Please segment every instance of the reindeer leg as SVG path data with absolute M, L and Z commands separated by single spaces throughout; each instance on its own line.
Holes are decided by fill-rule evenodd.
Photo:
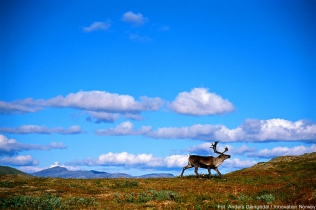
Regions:
M 211 168 L 208 168 L 208 172 L 210 178 L 211 176 Z
M 182 177 L 184 172 L 186 169 L 185 167 L 184 167 L 181 174 L 180 173 L 180 177 Z
M 219 171 L 217 167 L 214 169 L 217 173 L 218 173 L 221 178 L 222 175 Z
M 197 177 L 199 177 L 198 170 L 198 166 L 195 166 L 195 170 L 194 170 L 196 174 Z
M 186 165 L 188 166 L 183 167 L 182 173 L 181 173 L 180 177 L 182 177 L 185 170 L 189 168 L 190 168 L 194 167 L 190 164 Z

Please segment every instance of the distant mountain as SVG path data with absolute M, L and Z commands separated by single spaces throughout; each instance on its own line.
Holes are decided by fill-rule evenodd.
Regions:
M 13 168 L 6 166 L 0 166 L 0 175 L 19 175 L 26 176 L 30 176 L 30 175 L 23 172 L 14 168 Z
M 167 174 L 163 173 L 159 174 L 160 173 L 154 174 L 149 174 L 140 176 L 136 176 L 134 177 L 130 175 L 123 173 L 111 173 L 103 172 L 92 170 L 88 171 L 82 170 L 74 171 L 70 171 L 63 167 L 58 166 L 51 168 L 47 169 L 37 172 L 31 174 L 31 175 L 39 177 L 47 177 L 58 178 L 56 177 L 63 178 L 156 178 L 169 177 L 173 177 L 173 175 L 171 174 Z
M 55 167 L 43 170 L 38 172 L 32 173 L 33 176 L 42 177 L 49 177 L 58 178 L 56 177 L 63 178 L 100 178 L 127 177 L 131 177 L 130 175 L 121 173 L 113 174 L 104 172 L 94 171 L 95 170 L 87 171 L 82 170 L 74 171 L 70 171 L 63 167 L 57 166 Z

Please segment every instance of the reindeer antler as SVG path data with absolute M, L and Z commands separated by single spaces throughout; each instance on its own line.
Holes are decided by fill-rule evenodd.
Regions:
M 222 153 L 224 153 L 229 150 L 228 149 L 226 146 L 225 149 Z
M 214 152 L 214 153 L 221 154 L 221 153 L 216 150 L 216 147 L 219 141 L 214 141 L 216 142 L 211 144 L 213 145 L 209 148 L 213 148 Z
M 228 151 L 228 149 L 226 146 L 225 149 L 223 152 L 218 152 L 216 148 L 217 145 L 219 141 L 215 141 L 214 145 L 212 142 L 212 146 L 209 148 L 213 148 L 214 149 L 214 153 L 221 154 L 226 153 L 224 152 Z

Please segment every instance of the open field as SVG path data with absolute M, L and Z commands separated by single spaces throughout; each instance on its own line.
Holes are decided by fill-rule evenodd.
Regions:
M 316 206 L 316 152 L 296 157 L 278 157 L 266 163 L 260 163 L 250 168 L 237 171 L 227 174 L 221 179 L 215 176 L 211 178 L 204 176 L 200 179 L 190 175 L 183 178 L 130 179 L 77 179 L 43 178 L 28 177 L 19 175 L 1 175 L 0 188 L 0 207 L 15 209 L 221 209 L 237 208 L 265 205 L 271 207 L 281 205 L 291 205 L 295 206 L 304 205 Z

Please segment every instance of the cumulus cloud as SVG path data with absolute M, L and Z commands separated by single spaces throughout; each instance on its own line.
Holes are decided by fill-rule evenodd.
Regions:
M 293 147 L 292 148 L 286 147 L 276 147 L 270 150 L 268 149 L 264 149 L 257 152 L 250 153 L 249 156 L 251 156 L 263 158 L 270 158 L 278 156 L 293 155 L 301 155 L 305 153 L 307 153 L 316 152 L 316 145 L 314 144 L 309 147 L 306 147 L 302 145 Z
M 229 148 L 227 149 L 229 150 L 225 153 L 232 155 L 238 155 L 245 154 L 247 153 L 256 151 L 256 149 L 254 148 L 249 147 L 245 145 L 243 145 L 240 147 L 235 148 L 235 147 L 229 145 L 223 144 L 222 145 L 218 144 L 217 147 L 217 151 L 221 152 L 225 150 L 225 147 Z M 207 142 L 194 146 L 190 147 L 186 150 L 190 153 L 205 154 L 214 154 L 214 150 L 211 148 L 212 144 L 211 142 Z
M 88 111 L 87 113 L 91 115 L 88 118 L 87 116 L 87 121 L 98 123 L 113 123 L 121 117 L 130 119 L 135 120 L 143 120 L 143 118 L 140 114 L 126 113 L 122 114 L 116 113 L 100 112 L 94 111 Z
M 209 141 L 234 142 L 254 142 L 277 141 L 301 141 L 316 142 L 316 124 L 308 121 L 300 120 L 293 122 L 282 119 L 272 119 L 266 120 L 248 119 L 240 126 L 234 129 L 230 129 L 223 125 L 196 124 L 191 126 L 181 127 L 167 127 L 159 128 L 155 131 L 153 131 L 145 134 L 148 136 L 154 138 L 177 139 L 193 139 Z
M 124 13 L 122 19 L 123 22 L 131 23 L 134 26 L 141 26 L 145 24 L 148 20 L 148 18 L 142 17 L 144 16 L 140 13 L 137 14 L 132 12 L 133 11 L 129 11 L 129 12 Z
M 256 151 L 258 149 L 250 147 L 249 147 L 245 145 L 240 146 L 242 147 L 235 148 L 233 147 L 229 148 L 231 154 L 242 155 L 252 152 Z
M 48 101 L 48 105 L 49 104 L 54 107 L 70 107 L 87 110 L 102 111 L 115 113 L 119 112 L 120 113 L 133 113 L 137 112 L 146 111 L 158 110 L 163 104 L 162 100 L 159 98 L 155 98 L 141 97 L 140 101 L 136 101 L 132 96 L 115 94 L 102 91 L 91 91 L 89 92 L 81 91 L 77 93 L 72 93 L 68 95 L 64 98 L 60 96 L 52 99 Z
M 233 159 L 229 159 L 225 160 L 223 164 L 222 165 L 223 167 L 233 169 L 241 168 L 245 168 L 250 167 L 256 164 L 258 162 L 251 160 L 241 160 L 238 158 L 231 158 Z
M 186 155 L 172 155 L 170 156 L 166 156 L 168 157 L 164 158 L 164 165 L 168 168 L 177 168 L 186 166 L 188 162 L 188 156 Z
M 189 92 L 182 92 L 178 94 L 175 100 L 168 105 L 171 110 L 180 114 L 196 116 L 209 115 L 222 114 L 230 112 L 235 109 L 232 103 L 218 95 L 214 93 L 210 93 L 208 89 L 204 88 L 195 88 Z
M 87 111 L 94 117 L 103 121 L 109 120 L 110 121 L 116 119 L 117 115 L 107 116 L 100 113 L 116 114 L 120 114 L 127 117 L 133 118 L 142 118 L 139 116 L 142 111 L 156 111 L 163 106 L 164 103 L 163 100 L 157 97 L 155 98 L 151 98 L 144 96 L 139 98 L 139 101 L 135 100 L 133 96 L 127 95 L 120 95 L 115 93 L 111 93 L 103 91 L 80 91 L 76 93 L 71 93 L 64 97 L 62 96 L 57 96 L 48 100 L 40 99 L 34 100 L 36 99 L 28 98 L 23 100 L 19 100 L 12 102 L 0 102 L 0 113 L 7 114 L 20 113 L 35 112 L 48 107 L 55 108 L 73 108 Z
M 142 126 L 139 130 L 135 130 L 133 124 L 129 121 L 125 121 L 127 122 L 122 122 L 122 123 L 113 128 L 108 129 L 104 129 L 96 130 L 95 132 L 97 135 L 108 136 L 128 135 L 143 135 L 150 131 L 151 131 L 152 128 L 149 126 Z
M 45 103 L 46 106 L 55 107 L 67 107 L 80 109 L 84 110 L 95 111 L 102 111 L 106 112 L 115 113 L 119 112 L 123 113 L 146 111 L 157 110 L 164 104 L 160 98 L 155 98 L 141 97 L 140 101 L 136 101 L 132 96 L 115 94 L 103 91 L 80 91 L 77 93 L 69 93 L 66 97 L 58 96 L 54 98 L 47 100 Z
M 179 127 L 164 127 L 153 130 L 151 126 L 142 126 L 140 130 L 135 130 L 132 123 L 128 121 L 122 123 L 115 127 L 110 129 L 97 130 L 94 132 L 98 135 L 143 135 L 150 138 L 173 139 L 192 139 L 208 141 L 235 142 L 255 142 L 278 141 L 299 141 L 316 142 L 316 124 L 302 120 L 293 122 L 282 119 L 258 120 L 255 119 L 251 120 L 248 119 L 241 125 L 234 129 L 230 129 L 223 125 L 196 124 L 191 126 Z M 244 148 L 239 148 L 240 152 L 249 151 L 254 150 L 245 146 Z M 210 145 L 206 144 L 194 149 L 202 149 Z
M 84 133 L 86 132 L 82 130 L 80 126 L 76 125 L 72 126 L 71 126 L 67 129 L 59 128 L 55 128 L 53 131 L 56 133 L 67 135 L 70 134 L 79 134 Z
M 166 158 L 160 157 L 156 157 L 151 154 L 144 154 L 146 153 L 134 155 L 126 152 L 116 153 L 110 152 L 105 154 L 101 154 L 98 158 L 93 158 L 85 159 L 81 161 L 74 161 L 70 163 L 67 163 L 67 165 L 72 165 L 79 166 L 77 165 L 94 166 L 122 166 L 130 168 L 157 168 L 161 169 L 168 168 L 168 169 L 173 168 L 177 168 L 182 167 L 186 165 L 188 161 L 187 155 L 173 155 L 165 157 Z
M 97 161 L 98 166 L 99 165 L 106 165 L 115 166 L 119 165 L 128 166 L 133 166 L 151 168 L 160 168 L 164 167 L 169 168 L 176 168 L 185 166 L 187 163 L 188 157 L 185 155 L 174 155 L 168 156 L 164 158 L 160 157 L 155 157 L 151 154 L 137 154 L 139 155 L 130 154 L 126 152 L 118 153 L 114 153 L 110 152 L 110 153 L 100 155 Z
M 48 148 L 44 150 L 57 149 L 65 149 L 68 147 L 61 142 L 52 142 L 45 148 Z
M 66 168 L 71 171 L 79 170 L 82 169 L 78 166 L 70 166 L 57 162 L 53 162 L 55 163 L 51 164 L 49 168 L 57 167 L 58 166 Z
M 0 128 L 0 132 L 6 133 L 17 134 L 50 134 L 55 133 L 67 135 L 70 134 L 79 134 L 84 133 L 80 126 L 76 125 L 72 126 L 67 129 L 64 129 L 60 127 L 52 128 L 47 128 L 46 126 L 30 125 L 23 125 L 15 128 L 1 127 Z
M 19 101 L 10 102 L 0 101 L 0 114 L 18 114 L 29 113 L 36 112 L 42 109 L 39 107 L 34 107 L 21 104 L 18 104 L 21 102 Z
M 38 160 L 34 160 L 30 155 L 19 155 L 21 156 L 9 157 L 4 157 L 0 159 L 0 165 L 20 166 L 35 166 L 39 164 Z
M 110 152 L 110 153 L 100 155 L 98 159 L 98 164 L 101 165 L 123 165 L 127 166 L 136 165 L 141 165 L 154 166 L 158 164 L 159 165 L 161 160 L 159 159 L 161 158 L 156 158 L 151 154 L 137 154 L 139 155 L 130 154 L 126 152 L 118 153 L 114 153 Z
M 190 154 L 195 153 L 201 153 L 205 154 L 206 153 L 210 153 L 214 151 L 210 148 L 212 145 L 212 143 L 210 142 L 206 142 L 199 145 L 190 147 L 187 150 Z
M 96 22 L 98 21 L 94 22 L 89 26 L 87 27 L 83 27 L 83 31 L 86 32 L 90 32 L 100 30 L 108 30 L 111 26 L 112 25 L 108 22 Z
M 122 117 L 130 119 L 140 121 L 138 120 L 143 120 L 143 117 L 141 115 L 137 114 L 130 113 L 126 113 L 121 115 Z
M 231 135 L 232 131 L 229 130 L 229 129 L 222 125 L 214 125 L 204 124 L 206 125 L 198 124 L 194 124 L 196 125 L 181 127 L 165 127 L 159 128 L 155 131 L 148 133 L 148 136 L 154 138 L 175 139 L 193 139 L 210 141 L 221 140 L 227 141 L 227 139 L 222 137 L 224 135 L 225 137 Z
M 68 147 L 63 144 L 64 143 L 59 143 L 53 142 L 46 146 L 42 145 L 28 144 L 18 142 L 14 139 L 9 139 L 5 136 L 0 134 L 0 156 L 13 156 L 18 154 L 19 152 L 31 150 L 42 150 L 61 149 L 65 149 Z
M 310 122 L 303 120 L 299 120 L 295 122 L 290 121 L 282 119 L 259 120 L 253 119 L 251 120 L 246 120 L 240 127 L 241 133 L 244 138 L 250 141 L 253 139 L 257 141 L 275 140 L 294 141 L 298 140 L 315 141 L 316 139 L 316 123 Z

